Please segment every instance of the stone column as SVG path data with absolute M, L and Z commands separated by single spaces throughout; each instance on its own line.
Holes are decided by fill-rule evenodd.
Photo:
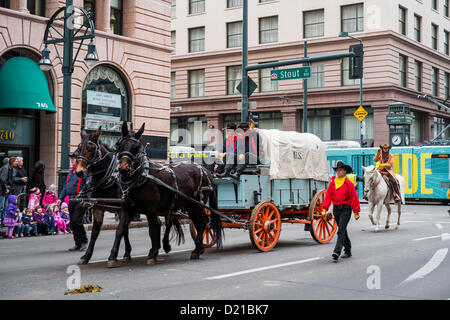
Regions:
M 27 0 L 11 0 L 10 5 L 12 10 L 13 9 L 23 13 L 29 13 L 27 6 Z
M 103 1 L 96 1 L 96 29 L 106 32 L 112 33 L 110 26 L 110 17 L 111 13 L 110 0 L 105 0 Z
M 434 138 L 434 125 L 435 127 L 434 120 L 434 115 L 429 113 L 425 113 L 427 114 L 424 114 L 422 124 L 422 131 L 423 135 L 422 137 L 422 141 L 431 140 Z
M 386 117 L 388 113 L 388 105 L 383 105 L 381 106 L 373 106 L 373 126 L 374 146 L 378 146 L 385 143 L 390 143 L 389 138 L 389 127 L 386 123 Z
M 297 110 L 290 110 L 288 111 L 282 111 L 283 130 L 286 131 L 295 131 L 300 132 L 300 118 L 299 111 Z

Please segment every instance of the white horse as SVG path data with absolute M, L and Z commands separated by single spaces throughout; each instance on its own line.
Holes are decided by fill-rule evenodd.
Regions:
M 375 227 L 375 232 L 379 231 L 379 226 L 380 216 L 383 205 L 387 207 L 388 213 L 385 228 L 388 229 L 391 212 L 390 202 L 394 201 L 394 197 L 382 175 L 376 168 L 376 167 L 372 165 L 367 167 L 363 166 L 364 178 L 364 193 L 367 197 L 369 205 L 369 217 L 372 223 Z M 398 210 L 398 218 L 397 225 L 395 229 L 398 230 L 400 226 L 401 204 L 405 204 L 404 189 L 404 178 L 399 175 L 395 175 L 399 182 L 402 201 L 397 204 Z M 376 220 L 373 219 L 373 212 L 376 205 L 377 211 Z

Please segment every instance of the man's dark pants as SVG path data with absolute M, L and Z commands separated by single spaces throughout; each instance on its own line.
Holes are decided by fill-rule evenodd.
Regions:
M 344 246 L 344 252 L 351 255 L 351 243 L 347 231 L 347 226 L 350 220 L 352 212 L 352 207 L 348 205 L 339 205 L 334 207 L 333 212 L 336 222 L 338 226 L 337 236 L 337 242 L 335 247 L 334 252 L 340 255 L 340 254 Z
M 85 208 L 81 207 L 79 202 L 69 202 L 70 225 L 73 235 L 75 244 L 78 248 L 83 244 L 87 244 L 88 240 L 85 229 L 83 223 L 83 219 L 85 212 Z

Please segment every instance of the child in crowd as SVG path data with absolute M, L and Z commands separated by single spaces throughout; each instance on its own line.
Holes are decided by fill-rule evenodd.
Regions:
M 30 191 L 29 201 L 28 204 L 28 208 L 29 208 L 34 211 L 36 210 L 37 206 L 39 206 L 41 194 L 39 189 L 37 187 L 33 187 Z
M 33 218 L 37 223 L 37 228 L 38 234 L 43 235 L 47 235 L 48 233 L 48 227 L 45 221 L 43 210 L 41 206 L 37 206 L 33 214 Z
M 5 213 L 4 223 L 3 221 L 4 226 L 8 227 L 6 234 L 6 238 L 14 239 L 13 232 L 18 223 L 17 222 L 17 216 L 19 215 L 19 211 L 17 205 L 17 196 L 11 194 L 8 198 L 8 204 Z
M 44 215 L 44 218 L 46 225 L 47 223 L 48 235 L 52 235 L 55 234 L 55 220 L 53 210 L 53 206 L 49 205 L 46 206 L 46 211 Z
M 42 204 L 42 206 L 51 205 L 55 204 L 56 203 L 58 199 L 55 192 L 56 188 L 57 187 L 53 184 L 50 185 L 50 186 L 43 197 Z
M 70 220 L 70 216 L 68 208 L 68 206 L 65 202 L 61 204 L 61 208 L 60 215 L 62 219 L 63 219 L 66 225 L 66 231 L 70 232 L 70 225 L 69 227 Z
M 61 216 L 60 214 L 59 207 L 56 205 L 53 206 L 53 212 L 55 221 L 56 231 L 57 229 L 57 234 L 66 234 L 68 233 L 66 229 L 66 224 L 64 220 Z
M 31 209 L 27 208 L 22 216 L 22 221 L 24 228 L 24 235 L 27 237 L 32 236 L 30 235 L 37 236 L 38 232 L 37 231 L 37 222 L 33 220 L 33 212 Z
M 21 214 L 20 210 L 19 210 L 17 218 L 17 224 L 14 229 L 14 234 L 13 234 L 16 238 L 24 236 L 25 226 L 23 223 L 22 216 L 22 212 Z

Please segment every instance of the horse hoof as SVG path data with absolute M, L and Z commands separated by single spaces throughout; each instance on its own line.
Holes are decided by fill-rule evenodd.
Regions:
M 117 260 L 108 260 L 107 265 L 108 268 L 115 268 L 120 266 Z
M 88 260 L 82 258 L 78 261 L 78 265 L 84 265 L 88 264 Z
M 386 224 L 385 229 L 389 229 L 390 227 L 391 226 L 387 225 Z
M 379 230 L 379 228 L 377 227 L 375 227 L 374 232 L 378 232 Z
M 166 246 L 164 246 L 164 250 L 166 254 L 170 252 L 172 249 L 170 245 Z
M 131 261 L 131 257 L 123 257 L 122 262 L 125 263 L 130 263 Z
M 399 230 L 400 226 L 398 224 L 395 228 L 395 230 Z
M 204 247 L 199 251 L 199 255 L 203 254 L 205 252 L 205 248 Z
M 190 259 L 193 260 L 199 260 L 200 258 L 200 254 L 196 253 L 192 252 L 194 253 L 191 253 Z
M 151 259 L 147 259 L 146 264 L 146 265 L 151 266 L 155 265 L 156 263 L 156 259 L 152 258 Z

